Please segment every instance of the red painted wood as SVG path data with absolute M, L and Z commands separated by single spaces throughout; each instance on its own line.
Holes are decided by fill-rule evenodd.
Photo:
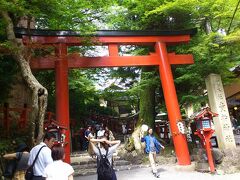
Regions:
M 55 75 L 56 89 L 55 87 L 56 95 L 56 120 L 63 126 L 67 128 L 65 132 L 65 143 L 66 141 L 65 150 L 65 162 L 70 163 L 70 128 L 69 107 L 69 102 L 68 81 L 68 62 L 66 58 L 67 52 L 67 48 L 65 44 L 59 44 L 59 45 L 56 49 L 56 53 L 59 59 L 60 60 L 55 61 Z
M 158 42 L 155 47 L 156 51 L 159 55 L 160 56 L 159 63 L 159 69 L 162 86 L 167 110 L 172 134 L 175 151 L 178 161 L 179 166 L 180 165 L 190 165 L 191 163 L 187 144 L 186 137 L 186 136 L 180 133 L 177 127 L 177 122 L 182 119 L 179 106 L 175 88 L 173 77 L 170 64 L 168 60 L 168 56 L 167 52 L 166 45 L 165 43 Z
M 72 54 L 74 55 L 69 55 L 65 58 L 68 60 L 68 67 L 71 68 L 87 68 L 108 67 L 118 67 L 137 66 L 152 66 L 159 65 L 159 58 L 160 57 L 155 54 L 147 56 L 115 56 L 93 57 L 81 57 L 76 54 Z M 58 60 L 57 59 L 56 57 L 51 56 L 49 57 L 45 57 L 35 58 L 31 60 L 30 65 L 32 69 L 54 69 L 55 66 L 54 61 Z M 194 63 L 192 55 L 177 55 L 169 52 L 168 57 L 170 64 L 192 64 Z
M 7 103 L 1 108 L 0 106 L 0 113 L 3 113 L 3 121 L 4 133 L 6 133 L 6 135 L 9 135 L 11 126 L 12 126 L 12 119 L 10 111 L 11 112 L 18 113 L 20 117 L 17 120 L 18 128 L 21 130 L 25 130 L 27 125 L 27 120 L 28 114 L 30 110 L 25 104 L 23 108 L 11 108 Z
M 180 165 L 186 165 L 190 164 L 190 158 L 185 136 L 179 133 L 176 124 L 177 120 L 181 120 L 181 116 L 171 69 L 171 64 L 193 64 L 193 59 L 192 55 L 176 55 L 172 53 L 168 54 L 167 52 L 166 45 L 174 45 L 180 43 L 187 43 L 190 39 L 190 35 L 171 35 L 167 36 L 124 36 L 118 37 L 114 36 L 110 37 L 90 37 L 86 38 L 69 36 L 31 36 L 31 43 L 28 38 L 29 37 L 23 36 L 23 43 L 31 47 L 38 48 L 43 45 L 52 46 L 54 47 L 60 43 L 57 53 L 57 57 L 36 58 L 31 60 L 31 69 L 55 69 L 56 73 L 56 95 L 57 99 L 56 116 L 60 123 L 68 128 L 66 132 L 66 141 L 70 144 L 69 127 L 70 123 L 69 118 L 69 109 L 68 80 L 67 78 L 68 68 L 85 68 L 108 67 L 135 66 L 159 66 L 160 74 L 167 108 L 170 121 L 170 126 L 172 131 L 174 144 L 177 158 Z M 109 49 L 109 57 L 79 57 L 79 55 L 67 55 L 67 46 L 74 46 L 85 45 L 85 41 L 89 41 L 91 45 L 108 45 Z M 118 45 L 146 45 L 151 46 L 155 45 L 156 53 L 146 56 L 119 56 L 118 51 Z M 69 144 L 65 146 L 66 154 L 66 161 L 70 163 L 70 146 Z
M 8 104 L 4 104 L 3 114 L 4 128 L 7 136 L 8 136 L 10 132 L 8 131 L 10 130 L 11 118 L 8 116 L 10 116 L 9 113 L 9 105 Z
M 74 37 L 68 37 L 60 36 L 62 37 L 54 36 L 31 36 L 31 43 L 44 44 L 54 44 L 63 43 L 69 46 L 75 45 L 74 46 L 82 45 L 87 41 L 92 41 L 91 45 L 96 44 L 104 44 L 102 45 L 111 44 L 125 44 L 146 45 L 154 45 L 155 42 L 164 42 L 168 44 L 186 43 L 190 41 L 190 35 L 178 35 L 174 36 L 145 36 L 125 37 L 96 37 L 92 38 Z M 25 36 L 23 36 L 23 43 L 25 44 L 29 44 L 29 37 Z
M 205 148 L 208 159 L 209 167 L 211 172 L 213 173 L 215 172 L 214 159 L 213 161 L 212 150 L 210 137 L 211 139 L 212 135 L 215 131 L 213 129 L 209 128 L 210 129 L 203 129 L 205 130 L 199 129 L 198 128 L 196 132 L 193 133 L 196 135 L 201 139 L 201 143 L 204 148 Z
M 28 112 L 31 110 L 28 109 L 26 104 L 25 104 L 23 109 L 22 109 L 18 123 L 18 127 L 21 129 L 25 129 L 27 124 L 27 118 Z
M 169 62 L 171 65 L 174 64 L 193 64 L 194 62 L 193 55 L 191 54 L 181 54 L 177 55 L 174 53 L 168 53 L 168 58 Z
M 211 146 L 211 142 L 210 137 L 211 139 L 213 132 L 214 134 L 214 130 L 209 130 L 211 131 L 204 132 L 205 146 L 206 151 L 208 159 L 209 166 L 210 168 L 210 170 L 213 174 L 215 171 L 215 169 L 214 162 L 211 149 L 212 149 Z
M 109 44 L 108 46 L 109 52 L 109 56 L 118 56 L 119 55 L 118 52 L 118 45 L 116 44 Z

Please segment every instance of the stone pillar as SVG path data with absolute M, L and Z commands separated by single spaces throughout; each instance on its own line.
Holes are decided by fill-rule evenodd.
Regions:
M 205 79 L 207 89 L 210 107 L 212 112 L 218 113 L 218 117 L 214 117 L 213 122 L 214 122 L 215 130 L 218 142 L 218 145 L 220 149 L 235 149 L 236 147 L 235 141 L 233 133 L 227 105 L 223 87 L 220 75 L 215 74 L 211 74 Z

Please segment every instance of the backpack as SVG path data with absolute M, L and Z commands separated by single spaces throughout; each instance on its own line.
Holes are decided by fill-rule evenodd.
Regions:
M 11 178 L 10 179 L 14 177 L 15 173 L 18 163 L 19 162 L 21 158 L 23 153 L 21 152 L 19 152 L 19 156 L 15 159 L 14 159 L 7 161 L 5 169 L 3 173 L 3 176 L 7 178 Z
M 100 156 L 97 161 L 98 162 L 97 164 L 97 168 L 98 180 L 112 180 L 113 174 L 113 169 L 107 157 L 108 153 L 108 149 L 106 152 L 106 155 L 103 155 L 100 150 L 98 146 L 98 148 Z
M 3 176 L 7 178 L 11 178 L 9 179 L 13 178 L 14 175 L 16 170 L 17 164 L 17 160 L 15 159 L 11 160 L 9 160 L 6 165 L 5 169 L 3 173 Z

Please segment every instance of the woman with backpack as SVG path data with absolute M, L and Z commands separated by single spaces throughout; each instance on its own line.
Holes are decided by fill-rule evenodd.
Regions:
M 97 168 L 98 180 L 117 180 L 115 172 L 113 169 L 113 154 L 116 150 L 119 145 L 120 145 L 121 141 L 119 140 L 110 141 L 106 139 L 106 137 L 99 139 L 90 139 L 91 144 L 94 152 L 97 156 Z M 100 148 L 95 144 L 96 143 L 100 143 Z

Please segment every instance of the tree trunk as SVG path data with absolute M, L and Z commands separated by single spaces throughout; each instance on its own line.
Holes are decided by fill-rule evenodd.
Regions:
M 48 94 L 47 89 L 42 86 L 37 80 L 32 73 L 30 67 L 29 62 L 30 56 L 25 52 L 27 52 L 22 42 L 15 37 L 14 28 L 13 22 L 8 13 L 9 12 L 3 11 L 1 14 L 3 18 L 7 25 L 6 28 L 7 37 L 10 43 L 11 43 L 12 55 L 18 64 L 20 68 L 22 76 L 25 82 L 32 92 L 32 98 L 31 96 L 32 103 L 31 107 L 30 124 L 32 141 L 32 145 L 33 145 L 35 141 L 35 137 L 37 139 L 37 143 L 39 142 L 43 135 L 43 128 L 44 116 L 47 105 L 47 98 Z
M 204 22 L 204 26 L 206 34 L 210 34 L 212 32 L 212 28 L 211 23 L 208 18 L 205 18 Z
M 155 68 L 151 67 L 145 67 L 143 68 L 142 69 L 142 75 L 141 79 L 148 82 L 143 86 L 143 88 L 140 93 L 140 112 L 139 117 L 140 121 L 137 122 L 141 125 L 144 124 L 145 124 L 154 129 L 154 124 L 156 112 L 155 111 L 155 94 L 156 86 L 154 82 L 155 82 Z M 144 74 L 146 73 L 151 73 L 149 74 Z
M 139 153 L 140 153 L 142 148 L 141 141 L 142 132 L 141 131 L 141 124 L 145 124 L 154 129 L 155 117 L 156 114 L 155 109 L 155 94 L 156 86 L 154 82 L 155 82 L 155 68 L 151 67 L 145 67 L 143 68 L 142 69 L 142 74 L 141 81 L 145 82 L 140 93 L 140 112 L 139 117 L 136 128 L 132 134 L 132 136 L 134 143 L 135 150 Z
M 139 125 L 140 126 L 136 126 L 136 129 L 135 127 L 133 134 L 132 132 L 132 136 L 134 148 L 138 154 L 141 153 L 142 149 L 141 142 L 141 126 Z

